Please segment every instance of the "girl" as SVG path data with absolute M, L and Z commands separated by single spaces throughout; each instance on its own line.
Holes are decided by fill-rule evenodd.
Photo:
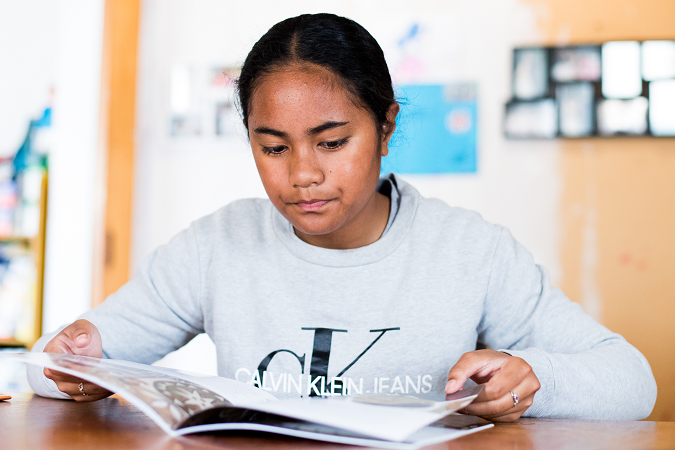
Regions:
M 497 421 L 513 421 L 521 416 L 614 419 L 646 418 L 655 403 L 656 386 L 647 360 L 620 336 L 599 325 L 549 283 L 549 275 L 504 228 L 484 222 L 479 215 L 420 196 L 414 188 L 392 174 L 379 179 L 381 157 L 386 156 L 399 108 L 382 50 L 372 36 L 356 22 L 335 15 L 319 14 L 290 18 L 272 27 L 254 46 L 245 61 L 238 84 L 240 103 L 256 165 L 270 200 L 253 199 L 237 201 L 196 222 L 150 256 L 133 279 L 99 306 L 56 335 L 44 336 L 34 349 L 152 363 L 205 331 L 216 344 L 219 374 L 272 390 L 276 396 L 383 393 L 417 395 L 442 400 L 444 394 L 459 391 L 468 379 L 487 385 L 481 395 L 465 412 Z M 111 394 L 97 386 L 47 369 L 29 374 L 33 388 L 40 395 L 91 401 Z

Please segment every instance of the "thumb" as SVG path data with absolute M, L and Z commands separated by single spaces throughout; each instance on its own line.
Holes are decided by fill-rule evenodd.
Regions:
M 466 381 L 473 376 L 477 374 L 482 374 L 487 371 L 491 371 L 489 364 L 479 351 L 470 352 L 464 353 L 457 362 L 450 370 L 448 374 L 448 381 L 445 390 L 446 394 L 450 394 L 460 390 Z
M 445 390 L 446 394 L 451 394 L 460 390 L 464 384 L 471 375 L 466 371 L 464 367 L 455 365 L 448 373 L 448 381 L 446 385 Z
M 90 334 L 85 333 L 87 332 L 82 332 L 82 333 L 76 336 L 74 340 L 74 343 L 77 348 L 81 349 L 86 347 L 90 344 L 92 339 Z
M 81 319 L 68 326 L 67 328 L 63 330 L 64 335 L 72 342 L 72 347 L 73 353 L 83 355 L 90 356 L 101 357 L 101 351 L 102 345 L 100 335 L 97 328 L 89 321 Z

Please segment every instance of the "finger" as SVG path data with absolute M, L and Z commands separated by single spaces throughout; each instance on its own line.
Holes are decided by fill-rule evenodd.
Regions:
M 79 387 L 80 383 L 64 382 L 58 382 L 57 386 L 60 391 L 65 393 L 75 399 L 77 397 L 92 397 L 102 395 L 108 396 L 111 395 L 111 392 L 97 385 L 90 383 L 82 383 L 84 389 L 80 390 Z
M 514 413 L 519 413 L 521 414 L 531 406 L 534 398 L 534 394 L 524 398 L 519 398 L 519 401 L 515 406 L 513 398 L 509 393 L 508 396 L 501 399 L 488 402 L 473 403 L 464 408 L 464 413 L 485 418 L 489 420 L 493 420 L 496 418 Z
M 86 383 L 87 381 L 71 375 L 62 372 L 54 371 L 56 370 L 45 369 L 44 372 L 46 377 L 51 379 L 56 382 L 66 382 L 78 384 L 81 383 Z
M 511 390 L 506 390 L 504 395 L 493 400 L 481 401 L 475 401 L 465 407 L 466 413 L 490 419 L 503 415 L 512 413 L 515 411 L 524 411 L 532 405 L 535 394 L 539 387 L 536 378 L 528 377 Z M 511 392 L 516 393 L 519 397 L 518 403 L 514 405 L 515 402 Z
M 518 405 L 507 410 L 499 414 L 491 415 L 484 415 L 479 417 L 481 417 L 494 422 L 507 422 L 515 420 L 521 417 L 532 403 L 534 395 L 518 403 Z
M 60 334 L 58 334 L 55 338 L 50 341 L 45 347 L 43 351 L 47 353 L 72 353 L 70 346 L 68 343 L 69 339 Z
M 71 342 L 71 349 L 73 354 L 79 354 L 83 355 L 101 357 L 100 335 L 96 327 L 90 322 L 86 320 L 80 319 L 64 329 L 63 334 L 69 338 Z
M 79 319 L 74 322 L 62 330 L 62 333 L 74 340 L 81 335 L 91 335 L 93 332 L 93 324 L 88 321 L 83 319 Z
M 497 422 L 504 423 L 513 422 L 521 417 L 524 412 L 524 409 L 523 411 L 519 411 L 505 415 L 491 418 L 486 420 L 489 420 L 493 422 Z
M 517 407 L 519 408 L 514 408 L 501 414 L 490 416 L 478 416 L 480 417 L 493 422 L 512 422 L 516 420 L 522 416 L 526 410 L 525 406 L 524 408 Z M 472 415 L 464 409 L 457 411 L 458 413 Z
M 109 397 L 113 393 L 109 393 L 107 394 L 93 395 L 81 396 L 71 397 L 77 402 L 91 402 L 103 399 Z
M 455 365 L 451 368 L 448 374 L 448 382 L 445 389 L 446 394 L 450 394 L 460 390 L 468 378 L 475 377 L 487 379 L 505 363 L 507 356 L 498 352 L 487 350 L 481 350 L 466 353 L 462 355 Z M 479 397 L 483 395 L 482 392 Z
M 533 373 L 531 368 L 523 359 L 510 357 L 504 364 L 485 384 L 483 391 L 484 395 L 477 398 L 477 401 L 490 401 L 510 397 L 509 391 L 519 388 L 520 395 L 526 397 L 538 389 L 535 382 L 536 378 Z M 532 378 L 532 382 L 523 384 L 528 378 Z
M 446 394 L 450 394 L 460 390 L 469 377 L 478 373 L 484 372 L 489 364 L 487 360 L 476 357 L 475 352 L 469 352 L 462 355 L 455 365 L 450 370 L 448 374 L 448 381 L 445 390 Z
M 63 353 L 96 357 L 102 357 L 102 343 L 100 335 L 97 328 L 90 322 L 84 319 L 80 319 L 65 328 L 53 339 L 45 347 L 44 351 L 50 353 Z

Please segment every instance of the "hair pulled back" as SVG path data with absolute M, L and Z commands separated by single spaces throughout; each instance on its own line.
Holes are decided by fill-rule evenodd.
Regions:
M 320 66 L 336 74 L 343 85 L 362 106 L 370 110 L 381 130 L 381 125 L 387 122 L 387 111 L 395 101 L 391 78 L 382 50 L 377 42 L 367 30 L 353 20 L 331 14 L 307 14 L 287 19 L 274 25 L 253 47 L 243 65 L 237 84 L 237 88 L 244 125 L 248 128 L 248 121 L 251 98 L 260 77 L 273 72 L 289 64 L 306 62 Z

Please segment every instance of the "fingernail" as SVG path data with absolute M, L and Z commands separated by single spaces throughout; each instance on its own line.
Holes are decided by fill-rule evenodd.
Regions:
M 452 393 L 454 390 L 457 381 L 453 379 L 452 379 L 447 382 L 445 390 L 446 390 L 446 393 Z
M 80 335 L 76 337 L 75 342 L 76 345 L 85 344 L 88 336 L 86 335 L 88 334 L 80 334 Z

